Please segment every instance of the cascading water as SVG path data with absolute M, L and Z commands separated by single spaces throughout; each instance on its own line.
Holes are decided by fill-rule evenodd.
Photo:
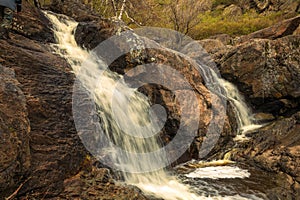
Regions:
M 199 54 L 200 53 L 201 55 L 196 56 L 197 63 L 201 71 L 201 74 L 205 81 L 206 85 L 210 90 L 215 92 L 221 97 L 225 95 L 227 100 L 231 103 L 236 119 L 238 127 L 238 136 L 234 139 L 239 140 L 245 140 L 248 138 L 244 135 L 248 132 L 262 127 L 262 125 L 256 123 L 251 110 L 247 105 L 243 97 L 240 93 L 235 85 L 217 75 L 216 72 L 217 71 L 215 63 L 211 62 L 210 59 L 206 59 L 205 57 L 209 57 L 209 55 L 197 45 L 187 45 L 187 49 L 186 53 L 193 57 L 195 56 L 193 50 L 189 50 L 194 48 L 194 51 Z M 207 67 L 201 67 L 201 65 Z
M 58 53 L 65 57 L 71 65 L 76 75 L 80 80 L 84 86 L 93 96 L 96 103 L 103 109 L 100 117 L 104 124 L 108 123 L 107 128 L 113 131 L 112 137 L 115 142 L 122 140 L 119 144 L 123 144 L 123 148 L 130 152 L 151 152 L 159 148 L 158 142 L 158 138 L 152 137 L 148 138 L 147 141 L 134 137 L 127 137 L 121 132 L 116 123 L 108 122 L 113 114 L 110 107 L 110 100 L 113 93 L 113 88 L 117 80 L 120 76 L 110 71 L 106 72 L 106 76 L 101 76 L 104 69 L 98 68 L 102 66 L 98 64 L 106 65 L 100 61 L 96 61 L 91 58 L 88 52 L 77 46 L 72 32 L 78 24 L 61 15 L 59 20 L 54 14 L 47 13 L 48 18 L 51 20 L 55 27 L 55 32 L 58 42 Z M 167 199 L 185 199 L 189 200 L 200 199 L 197 195 L 190 192 L 188 187 L 180 183 L 179 181 L 167 174 L 166 170 L 158 170 L 148 173 L 124 173 L 124 178 L 127 183 L 135 185 L 139 187 L 145 191 Z M 118 120 L 120 121 L 130 117 L 134 118 L 141 123 L 148 124 L 148 118 L 141 113 L 147 113 L 149 109 L 149 104 L 147 100 L 144 96 L 130 88 L 124 83 L 118 92 L 119 98 L 114 104 L 120 112 Z M 114 162 L 119 163 L 126 163 L 128 164 L 120 167 L 124 172 L 133 171 L 149 171 L 156 168 L 155 164 L 158 162 L 164 162 L 157 159 L 162 159 L 161 155 L 155 160 L 126 160 L 132 157 L 120 156 L 116 156 Z M 146 132 L 141 132 L 135 133 L 136 135 L 147 136 L 150 132 L 159 130 L 159 126 L 154 124 L 150 128 L 150 130 L 143 130 Z M 128 106 L 128 102 L 131 109 L 128 113 L 133 116 L 125 116 L 121 114 L 123 109 Z M 89 64 L 81 65 L 81 63 L 86 62 L 89 58 Z M 128 127 L 131 132 L 135 130 Z M 134 93 L 133 98 L 131 95 Z
M 263 125 L 256 124 L 254 119 L 253 118 L 252 113 L 250 109 L 245 102 L 244 98 L 241 95 L 236 87 L 231 83 L 223 79 L 220 79 L 221 84 L 223 85 L 226 91 L 226 95 L 229 100 L 233 105 L 233 108 L 237 119 L 238 127 L 238 132 L 239 134 L 236 139 L 241 140 L 245 139 L 245 138 L 244 134 L 251 130 L 257 129 L 258 128 L 262 126 Z
M 155 133 L 161 129 L 161 125 L 149 120 L 149 118 L 155 117 L 151 111 L 149 113 L 150 106 L 146 97 L 135 90 L 127 86 L 122 80 L 122 76 L 119 75 L 106 69 L 106 64 L 96 56 L 78 47 L 72 34 L 77 25 L 77 23 L 62 15 L 57 15 L 46 11 L 45 14 L 53 24 L 58 44 L 54 45 L 56 52 L 66 59 L 71 65 L 76 76 L 99 108 L 98 114 L 102 122 L 103 129 L 117 145 L 121 145 L 125 152 L 142 154 L 149 152 L 154 152 L 160 148 L 158 136 L 152 136 L 153 131 Z M 226 196 L 224 195 L 220 196 L 215 193 L 212 197 L 204 192 L 193 191 L 185 184 L 181 183 L 178 179 L 171 175 L 164 169 L 160 169 L 156 164 L 168 159 L 162 153 L 158 156 L 154 155 L 138 160 L 134 157 L 125 155 L 113 155 L 113 161 L 123 173 L 124 178 L 126 183 L 134 185 L 140 188 L 146 193 L 171 200 L 186 200 L 211 199 L 249 199 L 236 195 Z M 139 124 L 143 127 L 142 131 L 139 129 L 134 129 L 130 124 L 126 125 L 127 121 L 126 118 L 129 118 L 137 124 Z M 124 124 L 126 131 L 137 137 L 126 136 L 119 127 L 120 123 Z M 114 109 L 112 109 L 111 104 L 112 95 L 117 95 L 118 97 L 114 104 Z M 118 81 L 118 89 L 116 92 L 114 88 Z M 112 154 L 117 153 L 109 150 L 106 150 Z M 111 111 L 116 109 L 118 113 Z

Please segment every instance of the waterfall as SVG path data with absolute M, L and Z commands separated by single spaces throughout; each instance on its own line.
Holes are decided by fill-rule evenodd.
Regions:
M 183 52 L 196 60 L 200 70 L 202 76 L 205 81 L 207 88 L 215 93 L 220 97 L 222 97 L 230 102 L 233 108 L 234 113 L 236 118 L 237 126 L 238 124 L 237 130 L 238 136 L 234 139 L 239 140 L 245 140 L 248 138 L 244 135 L 250 131 L 262 127 L 262 125 L 256 123 L 255 119 L 253 118 L 253 114 L 251 110 L 246 103 L 245 99 L 240 93 L 236 86 L 224 79 L 217 75 L 218 70 L 216 64 L 210 60 L 210 55 L 201 47 L 195 43 L 191 43 L 184 48 L 188 49 Z M 204 65 L 206 67 L 200 67 Z M 200 53 L 200 55 L 196 55 Z
M 251 109 L 248 107 L 244 98 L 240 93 L 235 85 L 223 79 L 220 79 L 221 84 L 223 85 L 226 91 L 226 95 L 228 99 L 233 105 L 233 107 L 235 114 L 238 126 L 238 135 L 236 138 L 237 140 L 241 140 L 245 139 L 245 133 L 258 128 L 262 126 L 263 125 L 256 124 L 254 119 L 252 115 L 253 115 Z
M 117 152 L 107 147 L 106 151 L 113 155 L 111 160 L 121 172 L 126 183 L 134 185 L 142 189 L 145 193 L 169 200 L 177 200 L 222 199 L 248 199 L 238 195 L 232 196 L 215 196 L 211 197 L 207 194 L 200 195 L 192 192 L 190 188 L 175 177 L 169 174 L 166 169 L 157 166 L 157 163 L 164 162 L 168 159 L 164 153 L 156 154 L 157 150 L 160 149 L 159 141 L 159 137 L 152 134 L 157 132 L 161 129 L 161 125 L 150 119 L 155 117 L 151 109 L 147 98 L 135 89 L 128 87 L 121 76 L 109 70 L 104 70 L 107 68 L 106 63 L 96 56 L 81 48 L 76 43 L 73 33 L 78 23 L 62 15 L 54 14 L 50 12 L 45 12 L 45 14 L 53 24 L 55 34 L 58 44 L 53 45 L 56 52 L 67 60 L 72 67 L 74 73 L 84 88 L 88 91 L 90 96 L 97 105 L 97 114 L 101 120 L 102 128 L 107 136 L 116 144 L 122 146 L 123 151 Z M 126 118 L 130 118 L 135 123 L 140 125 L 141 129 L 132 128 L 131 124 L 127 124 Z M 114 102 L 114 108 L 110 105 L 113 94 L 118 96 Z M 130 135 L 126 135 L 119 126 L 121 125 Z M 147 152 L 152 152 L 151 156 L 140 156 Z M 139 155 L 138 157 L 127 156 L 127 153 Z
M 88 52 L 77 46 L 72 32 L 76 28 L 77 23 L 61 15 L 57 18 L 55 14 L 45 13 L 54 25 L 54 29 L 58 44 L 57 53 L 66 58 L 72 67 L 76 75 L 84 86 L 91 94 L 98 105 L 102 110 L 100 114 L 104 124 L 111 120 L 113 115 L 109 100 L 113 94 L 113 89 L 117 79 L 121 78 L 120 75 L 110 71 L 106 71 L 105 77 L 101 76 L 103 68 L 98 64 L 106 65 L 99 60 L 95 61 Z M 190 192 L 187 186 L 179 182 L 176 178 L 171 176 L 163 169 L 157 169 L 156 163 L 163 162 L 168 159 L 160 155 L 154 155 L 149 158 L 145 157 L 144 160 L 138 160 L 126 155 L 120 156 L 116 156 L 113 162 L 123 164 L 120 171 L 129 172 L 137 172 L 146 171 L 143 173 L 122 173 L 126 182 L 137 186 L 146 192 L 167 199 L 180 199 L 191 200 L 200 199 L 197 195 Z M 123 82 L 117 92 L 118 97 L 117 102 L 114 102 L 115 110 L 119 110 L 117 117 L 119 122 L 129 117 L 143 124 L 149 124 L 147 115 L 142 114 L 148 112 L 150 106 L 146 97 L 129 87 Z M 148 137 L 146 141 L 138 137 L 126 137 L 121 131 L 116 122 L 109 122 L 106 126 L 106 132 L 113 130 L 112 139 L 117 143 L 121 144 L 129 152 L 140 152 L 138 153 L 152 152 L 159 149 L 158 137 Z M 157 124 L 153 124 L 143 131 L 145 132 L 136 132 L 131 134 L 143 136 L 149 136 L 153 131 L 156 132 L 161 128 Z M 128 103 L 130 108 L 127 112 L 123 112 Z M 131 129 L 130 126 L 128 128 L 130 132 L 140 130 Z M 87 61 L 88 59 L 89 63 L 81 64 Z M 97 77 L 102 77 L 100 81 Z

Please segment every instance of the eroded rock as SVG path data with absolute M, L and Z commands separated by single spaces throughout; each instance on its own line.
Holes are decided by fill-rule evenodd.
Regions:
M 5 67 L 0 64 L 0 135 L 0 153 L 1 157 L 0 164 L 0 196 L 4 196 L 7 195 L 15 189 L 18 184 L 26 179 L 23 175 L 28 174 L 31 164 L 29 144 L 30 132 L 30 124 L 28 118 L 28 113 L 26 105 L 26 100 L 22 90 L 19 88 L 20 84 L 16 78 L 13 70 Z

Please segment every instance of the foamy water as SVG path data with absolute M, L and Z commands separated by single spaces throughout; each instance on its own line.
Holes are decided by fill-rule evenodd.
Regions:
M 218 166 L 214 167 L 209 167 L 199 168 L 194 171 L 190 173 L 185 175 L 186 176 L 190 178 L 205 178 L 212 179 L 239 178 L 247 178 L 251 175 L 250 174 L 248 171 L 235 166 Z

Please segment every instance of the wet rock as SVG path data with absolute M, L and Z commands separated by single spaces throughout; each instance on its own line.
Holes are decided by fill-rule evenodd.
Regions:
M 59 0 L 55 0 L 49 7 L 50 10 L 54 12 L 66 15 L 72 18 L 79 23 L 75 31 L 75 37 L 76 41 L 81 47 L 89 49 L 93 49 L 94 48 L 103 41 L 114 35 L 118 32 L 121 32 L 125 27 L 124 22 L 117 20 L 113 20 L 101 18 L 99 14 L 94 12 L 89 6 L 82 3 L 82 1 L 77 1 L 65 0 L 63 1 Z
M 172 68 L 184 75 L 184 80 L 173 78 L 173 71 L 165 71 L 157 70 L 157 71 L 149 66 L 144 68 L 144 70 L 136 70 L 124 69 L 124 72 L 129 71 L 132 73 L 126 73 L 125 77 L 125 81 L 129 83 L 136 80 L 139 80 L 139 85 L 144 85 L 138 89 L 149 98 L 152 104 L 161 104 L 166 110 L 167 114 L 167 118 L 165 126 L 160 134 L 165 145 L 172 141 L 172 140 L 181 129 L 178 128 L 193 126 L 193 124 L 198 124 L 199 130 L 195 134 L 195 140 L 188 150 L 182 157 L 177 160 L 178 163 L 187 161 L 193 158 L 199 158 L 200 152 L 200 148 L 205 158 L 209 151 L 213 152 L 218 151 L 226 145 L 232 138 L 235 134 L 227 116 L 225 116 L 225 122 L 222 122 L 221 111 L 218 115 L 217 111 L 214 113 L 211 107 L 213 98 L 211 92 L 206 88 L 201 76 L 194 66 L 184 59 L 179 56 L 165 50 L 149 49 L 146 54 L 151 58 L 155 58 L 155 65 L 163 64 L 165 66 L 172 66 Z M 215 122 L 216 131 L 214 136 L 210 135 L 204 142 L 212 117 L 214 114 L 216 118 L 221 117 L 220 123 Z M 194 120 L 195 113 L 184 113 L 190 118 L 187 120 L 181 121 L 181 109 L 186 109 L 190 111 L 197 111 L 199 108 L 198 114 L 200 115 L 198 121 Z M 160 77 L 159 80 L 171 80 L 172 86 L 166 87 L 162 85 L 148 84 L 152 82 L 153 77 Z M 211 143 L 214 148 L 212 149 L 207 148 L 202 149 L 203 142 L 207 144 Z M 220 102 L 214 102 L 214 109 L 223 109 Z M 191 91 L 195 96 L 196 102 L 190 101 L 190 98 L 183 98 L 190 96 Z M 182 147 L 186 148 L 187 144 L 183 142 Z M 131 68 L 132 64 L 123 65 Z M 179 149 L 173 149 L 175 152 Z M 182 66 L 187 66 L 184 68 L 180 67 Z M 221 129 L 220 132 L 216 130 Z M 146 61 L 151 59 L 145 59 Z M 209 140 L 213 138 L 215 140 Z
M 272 123 L 258 130 L 252 131 L 247 134 L 250 139 L 228 147 L 230 153 L 224 154 L 217 152 L 210 159 L 218 159 L 222 158 L 226 155 L 232 159 L 243 163 L 245 162 L 257 168 L 279 175 L 277 182 L 279 186 L 267 192 L 269 199 L 296 199 L 299 195 L 299 173 L 298 158 L 300 141 L 299 134 L 299 110 L 300 66 L 299 37 L 296 30 L 299 25 L 299 17 L 295 17 L 268 28 L 256 32 L 249 35 L 240 37 L 241 41 L 222 49 L 216 48 L 216 52 L 212 53 L 212 56 L 217 64 L 223 77 L 236 85 L 249 102 L 256 113 L 255 118 L 261 123 Z
M 85 22 L 79 23 L 79 24 L 76 29 L 75 36 L 75 38 L 78 44 L 83 47 L 89 49 L 93 49 L 99 44 L 113 35 L 117 32 L 117 26 L 104 20 L 99 20 L 101 21 L 93 22 Z
M 49 196 L 57 195 L 62 189 L 62 185 L 65 178 L 78 171 L 84 155 L 85 151 L 76 132 L 74 124 L 72 120 L 72 93 L 74 76 L 66 61 L 51 52 L 49 46 L 19 35 L 12 35 L 11 41 L 1 41 L 0 46 L 1 58 L 4 60 L 2 64 L 15 70 L 16 78 L 20 83 L 20 87 L 24 93 L 26 98 L 26 105 L 28 112 L 28 118 L 30 122 L 30 155 L 31 165 L 28 173 L 20 174 L 19 177 L 30 178 L 22 187 L 18 195 L 26 194 L 33 198 L 34 197 L 44 196 L 46 192 Z M 17 113 L 22 112 L 22 110 L 17 110 Z M 30 195 L 30 191 L 34 191 Z
M 166 123 L 161 133 L 162 139 L 164 144 L 170 143 L 182 125 L 188 127 L 192 124 L 199 123 L 199 131 L 194 131 L 196 139 L 189 150 L 186 144 L 180 145 L 188 150 L 179 160 L 182 162 L 192 158 L 198 158 L 199 152 L 211 120 L 212 110 L 212 98 L 211 93 L 206 87 L 200 71 L 188 60 L 175 53 L 162 48 L 155 42 L 143 37 L 138 37 L 131 32 L 128 32 L 126 41 L 112 40 L 104 51 L 98 47 L 92 50 L 100 57 L 104 59 L 107 63 L 111 63 L 108 67 L 113 71 L 125 75 L 125 81 L 130 85 L 141 85 L 139 91 L 148 96 L 152 104 L 160 104 L 166 109 L 167 115 Z M 76 38 L 78 43 L 91 48 L 95 47 L 104 39 L 115 32 L 112 31 L 102 34 L 103 38 L 97 36 L 99 40 L 82 39 L 81 35 L 90 38 L 94 38 L 103 28 L 101 23 L 94 22 L 81 24 L 76 31 Z M 222 117 L 218 116 L 219 123 L 214 124 L 216 129 L 212 141 L 206 140 L 206 143 L 211 143 L 210 147 L 217 143 L 214 148 L 216 152 L 221 149 L 223 145 L 229 142 L 235 133 L 231 127 L 230 119 L 226 116 Z M 191 118 L 180 123 L 182 108 L 194 107 L 200 110 L 200 118 L 196 123 L 192 116 Z M 179 104 L 175 97 L 177 94 L 186 94 L 190 91 L 195 94 L 198 105 L 193 105 L 193 102 L 184 101 Z M 206 67 L 210 66 L 214 67 L 214 64 L 203 48 L 195 53 L 190 53 L 197 56 L 203 62 Z M 160 65 L 167 66 L 184 76 L 182 80 L 174 76 L 174 71 L 169 70 L 165 67 L 159 70 L 155 67 Z M 135 47 L 137 46 L 141 48 L 134 52 L 128 50 L 129 42 Z M 155 81 L 166 81 L 170 81 L 167 87 L 156 83 Z M 216 109 L 222 110 L 220 100 L 216 100 Z M 222 48 L 224 46 L 219 40 L 212 40 Z M 115 26 L 112 30 L 123 30 L 127 28 Z M 213 47 L 209 42 L 205 42 L 206 48 Z M 177 47 L 193 50 L 193 47 Z M 174 149 L 170 152 L 178 152 L 178 149 Z M 121 53 L 121 56 L 113 57 L 113 56 Z M 167 45 L 171 41 L 164 41 Z M 222 121 L 224 118 L 225 123 L 224 127 Z M 221 113 L 215 112 L 216 116 Z M 145 45 L 152 48 L 145 48 Z M 219 136 L 221 138 L 218 142 Z

